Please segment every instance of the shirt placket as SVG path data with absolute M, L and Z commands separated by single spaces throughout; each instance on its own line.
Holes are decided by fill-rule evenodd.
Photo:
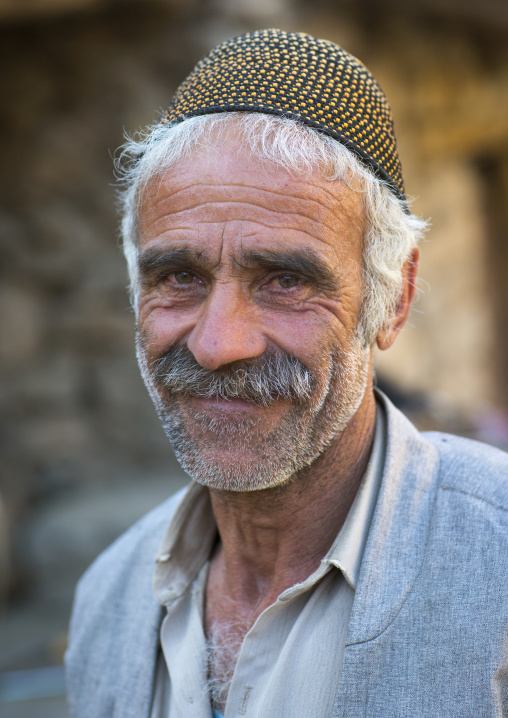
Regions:
M 161 629 L 161 641 L 171 686 L 171 693 L 169 711 L 170 718 L 211 718 L 211 707 L 207 684 L 207 647 L 203 629 L 202 600 L 203 584 L 207 573 L 203 570 L 192 590 L 187 592 L 167 607 L 167 613 Z

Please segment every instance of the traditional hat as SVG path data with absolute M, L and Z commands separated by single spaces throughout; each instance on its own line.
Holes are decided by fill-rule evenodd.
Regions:
M 221 112 L 244 111 L 277 115 L 297 120 L 336 139 L 355 154 L 374 174 L 386 182 L 395 194 L 404 201 L 405 197 L 400 161 L 398 155 L 390 107 L 380 86 L 361 62 L 334 43 L 304 34 L 270 29 L 245 34 L 220 44 L 201 60 L 177 90 L 162 119 L 166 123 L 178 122 L 190 117 Z

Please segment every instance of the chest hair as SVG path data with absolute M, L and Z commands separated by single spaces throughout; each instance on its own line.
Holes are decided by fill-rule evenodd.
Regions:
M 254 621 L 250 618 L 246 619 L 235 618 L 212 623 L 207 632 L 208 666 L 208 687 L 213 707 L 223 713 L 225 707 L 233 676 L 242 644 L 245 636 Z

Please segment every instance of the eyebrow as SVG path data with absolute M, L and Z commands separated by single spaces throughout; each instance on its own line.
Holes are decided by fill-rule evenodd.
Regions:
M 280 250 L 276 251 L 270 250 L 244 250 L 241 255 L 242 264 L 246 267 L 259 267 L 269 270 L 279 270 L 299 274 L 316 287 L 324 291 L 336 291 L 340 285 L 339 277 L 325 261 L 310 250 Z
M 150 284 L 154 279 L 158 278 L 161 274 L 169 269 L 188 268 L 199 264 L 201 267 L 209 265 L 203 251 L 199 252 L 187 247 L 179 247 L 172 249 L 162 250 L 155 248 L 148 249 L 141 253 L 138 259 L 138 264 L 141 280 L 144 285 Z

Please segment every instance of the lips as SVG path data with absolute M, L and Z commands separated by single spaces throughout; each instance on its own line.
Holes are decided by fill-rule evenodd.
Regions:
M 237 398 L 226 399 L 219 397 L 204 397 L 184 395 L 178 398 L 180 405 L 186 406 L 195 417 L 200 416 L 218 417 L 252 420 L 259 426 L 259 421 L 264 422 L 266 428 L 288 411 L 293 404 L 287 400 L 274 400 L 268 405 L 261 405 L 249 400 Z
M 260 409 L 261 408 L 254 403 L 245 399 L 234 398 L 226 399 L 219 397 L 209 397 L 189 396 L 185 399 L 197 407 L 226 412 L 231 411 Z

